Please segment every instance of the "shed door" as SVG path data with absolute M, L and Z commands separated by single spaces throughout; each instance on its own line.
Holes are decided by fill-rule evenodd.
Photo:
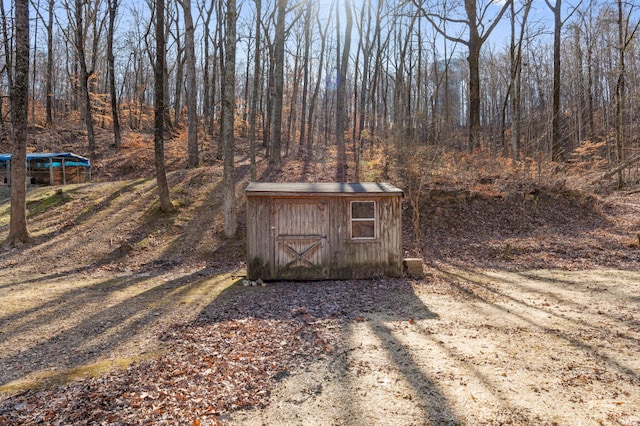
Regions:
M 275 200 L 275 251 L 276 273 L 277 278 L 287 279 L 317 279 L 326 278 L 327 274 L 328 247 L 326 239 L 328 223 L 328 209 L 325 201 L 317 200 Z

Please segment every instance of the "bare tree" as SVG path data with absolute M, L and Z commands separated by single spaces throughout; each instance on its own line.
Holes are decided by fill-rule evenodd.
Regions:
M 13 142 L 11 165 L 11 205 L 9 234 L 3 244 L 5 248 L 28 242 L 30 238 L 26 222 L 26 152 L 28 123 L 29 59 L 30 55 L 29 32 L 29 0 L 15 0 L 15 60 L 14 79 L 10 94 Z
M 236 54 L 236 29 L 237 13 L 235 0 L 228 0 L 226 14 L 226 34 L 224 42 L 225 51 L 223 77 L 222 120 L 223 169 L 223 199 L 224 233 L 227 238 L 235 236 L 237 229 L 237 221 L 234 167 L 234 127 L 235 105 L 235 76 Z
M 113 123 L 114 141 L 114 146 L 119 149 L 121 145 L 121 130 L 119 118 L 118 103 L 116 88 L 115 65 L 114 49 L 113 49 L 115 21 L 119 4 L 119 0 L 108 0 L 108 8 L 109 18 L 107 36 L 107 57 L 108 81 L 111 104 L 111 110 Z
M 46 122 L 48 126 L 52 126 L 53 122 L 53 29 L 54 7 L 54 0 L 48 0 L 48 19 L 45 27 L 47 31 L 47 54 L 46 89 Z
M 337 63 L 338 77 L 336 96 L 336 136 L 337 152 L 336 181 L 340 182 L 344 182 L 347 176 L 346 170 L 347 166 L 346 149 L 344 135 L 347 119 L 345 111 L 345 91 L 348 67 L 352 28 L 353 24 L 352 13 L 352 8 L 350 0 L 346 0 L 344 4 L 346 19 L 344 36 L 345 36 L 343 49 L 340 53 L 339 33 L 340 29 L 340 24 L 336 25 L 338 41 L 337 50 Z
M 562 17 L 562 0 L 556 0 L 555 5 L 552 5 L 549 0 L 545 0 L 547 5 L 554 15 L 554 42 L 553 65 L 553 87 L 552 110 L 552 115 L 551 156 L 553 160 L 558 161 L 562 159 L 562 149 L 559 132 L 560 124 L 560 110 L 561 70 L 561 32 L 563 24 Z
M 185 70 L 185 46 L 182 40 L 180 21 L 180 12 L 177 7 L 174 9 L 172 8 L 168 10 L 169 14 L 167 19 L 172 23 L 168 26 L 174 25 L 174 29 L 171 33 L 174 42 L 176 55 L 175 64 L 175 75 L 174 96 L 173 113 L 174 111 L 173 123 L 173 127 L 177 128 L 181 127 L 180 122 L 182 114 L 182 106 L 183 86 Z M 170 72 L 168 70 L 165 78 L 169 77 Z M 165 66 L 169 66 L 168 62 Z M 174 3 L 169 3 L 170 5 Z
M 562 20 L 562 0 L 556 0 L 554 5 L 549 0 L 545 0 L 545 2 L 554 15 L 553 71 L 552 117 L 551 154 L 552 160 L 557 161 L 563 160 L 564 155 L 560 135 L 560 114 L 561 92 L 561 36 L 562 28 L 564 24 L 576 10 L 578 6 L 572 8 L 573 10 L 566 19 Z
M 301 53 L 300 55 L 301 41 L 301 33 L 296 33 L 296 49 L 293 60 L 294 62 L 291 73 L 293 81 L 293 87 L 289 96 L 290 102 L 289 109 L 289 113 L 287 121 L 287 126 L 285 134 L 285 157 L 289 156 L 291 137 L 291 132 L 293 124 L 297 117 L 297 112 L 298 94 L 300 83 L 300 72 L 301 72 L 299 64 Z
M 198 152 L 197 123 L 198 119 L 197 112 L 196 62 L 195 53 L 195 30 L 191 10 L 191 0 L 178 0 L 183 9 L 183 17 L 185 24 L 185 50 L 186 72 L 186 95 L 188 123 L 188 168 L 194 168 L 198 166 L 199 158 Z M 177 80 L 176 84 L 181 84 Z
M 386 122 L 383 117 L 387 116 L 386 112 L 387 106 L 385 93 L 384 93 L 386 86 L 384 85 L 385 79 L 384 60 L 390 39 L 390 33 L 386 30 L 386 36 L 382 36 L 382 31 L 383 23 L 381 18 L 381 14 L 377 12 L 375 34 L 372 45 L 372 49 L 375 53 L 373 64 L 373 74 L 371 78 L 370 88 L 368 97 L 370 104 L 369 137 L 373 142 L 379 134 L 384 134 Z
M 304 16 L 304 50 L 302 67 L 303 79 L 302 89 L 301 110 L 300 132 L 299 141 L 298 158 L 302 158 L 305 157 L 304 151 L 305 147 L 305 134 L 306 128 L 308 88 L 309 82 L 309 60 L 311 44 L 312 20 L 312 2 L 308 1 L 306 4 Z
M 618 166 L 624 163 L 624 136 L 623 123 L 625 119 L 625 113 L 624 109 L 626 93 L 626 58 L 625 53 L 628 49 L 638 30 L 640 24 L 640 20 L 631 31 L 629 28 L 629 18 L 632 13 L 632 9 L 626 13 L 622 0 L 618 0 L 617 4 L 618 48 L 618 72 L 615 90 L 615 122 L 616 158 Z M 622 170 L 618 170 L 618 188 L 622 188 L 624 184 Z
M 13 66 L 13 51 L 11 47 L 11 36 L 8 30 L 7 20 L 4 2 L 0 2 L 0 14 L 2 26 L 3 46 L 4 50 L 5 62 L 4 66 L 2 70 L 6 76 L 8 87 L 10 88 L 14 87 Z M 5 125 L 4 114 L 1 114 L 2 110 L 2 102 L 0 102 L 0 120 L 4 131 Z
M 532 0 L 525 0 L 522 8 L 523 10 L 519 33 L 516 30 L 516 23 L 518 12 L 515 8 L 515 3 L 511 3 L 511 14 L 510 18 L 511 30 L 511 36 L 509 49 L 510 57 L 510 62 L 509 83 L 502 110 L 502 128 L 501 135 L 503 148 L 506 145 L 504 139 L 506 131 L 506 125 L 505 120 L 507 106 L 510 99 L 511 111 L 511 147 L 513 159 L 519 161 L 521 126 L 521 97 L 522 75 L 522 56 L 524 36 L 526 31 L 526 27 L 529 14 L 532 4 Z
M 579 11 L 580 15 L 580 21 L 576 26 L 578 30 L 584 33 L 584 37 L 586 52 L 586 68 L 587 76 L 583 94 L 586 119 L 586 126 L 588 130 L 586 132 L 587 137 L 592 138 L 595 134 L 594 103 L 594 53 L 595 47 L 594 38 L 594 21 L 593 12 L 594 0 L 590 0 L 586 12 Z
M 254 61 L 254 68 L 249 110 L 249 128 L 250 150 L 250 170 L 251 180 L 256 180 L 256 126 L 258 99 L 258 91 L 260 83 L 261 63 L 261 24 L 261 0 L 255 0 L 256 9 L 255 24 L 255 38 Z
M 165 30 L 165 7 L 164 0 L 155 0 L 155 12 L 156 23 L 155 27 L 156 43 L 156 54 L 154 70 L 154 100 L 155 104 L 154 119 L 154 146 L 156 177 L 161 212 L 170 212 L 174 210 L 174 206 L 171 202 L 166 174 L 164 151 L 165 87 L 165 63 L 166 53 Z
M 203 75 L 202 92 L 204 133 L 210 135 L 213 139 L 213 127 L 212 123 L 213 117 L 212 99 L 211 88 L 212 84 L 210 75 L 211 71 L 210 40 L 209 28 L 214 8 L 214 2 L 210 1 L 208 8 L 205 9 L 205 1 L 200 5 L 201 13 L 204 17 L 203 51 Z
M 373 30 L 373 36 L 371 39 L 371 28 L 372 24 L 371 9 L 371 0 L 368 0 L 361 8 L 360 31 L 359 44 L 363 53 L 363 69 L 360 87 L 359 102 L 359 109 L 360 113 L 355 134 L 354 143 L 357 143 L 354 154 L 356 162 L 358 162 L 363 148 L 363 140 L 362 136 L 365 125 L 365 118 L 367 115 L 367 102 L 370 98 L 370 89 L 369 85 L 370 77 L 371 60 L 373 47 L 380 36 L 381 26 L 380 26 L 383 1 L 379 0 L 377 2 L 375 18 L 375 26 Z M 366 25 L 366 31 L 364 30 L 365 22 L 364 16 L 365 8 L 367 12 Z M 356 164 L 356 174 L 359 174 L 359 165 Z
M 85 121 L 85 125 L 87 132 L 88 150 L 93 155 L 95 148 L 95 135 L 91 102 L 89 87 L 89 79 L 95 70 L 89 68 L 86 56 L 85 44 L 86 42 L 86 33 L 84 21 L 85 7 L 86 3 L 82 0 L 75 0 L 74 17 L 74 21 L 75 29 L 73 41 L 79 69 L 79 78 L 80 94 L 82 98 L 82 104 Z
M 224 34 L 227 21 L 226 19 L 217 19 L 215 34 L 215 40 L 214 44 L 218 48 L 216 66 L 220 68 L 220 72 L 223 76 L 219 82 L 220 98 L 220 102 L 223 104 L 224 90 L 225 56 L 224 44 L 225 38 Z M 216 152 L 216 160 L 223 160 L 224 141 L 220 137 Z M 218 17 L 226 16 L 225 14 L 223 1 L 216 1 L 216 12 Z M 216 95 L 217 89 L 215 76 L 213 81 L 211 105 L 216 105 L 215 98 L 212 98 Z M 220 115 L 220 134 L 224 133 L 224 121 Z
M 507 0 L 503 2 L 499 12 L 489 19 L 489 9 L 494 6 L 492 1 L 482 2 L 475 0 L 464 0 L 465 17 L 458 19 L 445 13 L 438 15 L 424 9 L 419 0 L 412 0 L 421 12 L 441 35 L 451 41 L 465 45 L 468 49 L 469 81 L 468 95 L 469 99 L 468 120 L 469 133 L 468 138 L 469 149 L 473 150 L 479 146 L 479 142 L 481 127 L 480 115 L 481 109 L 480 72 L 480 55 L 482 47 L 499 22 L 506 11 L 510 7 L 513 0 Z M 449 34 L 442 29 L 446 22 L 457 24 L 463 24 L 467 28 L 468 39 L 463 39 Z M 487 26 L 485 18 L 491 22 Z
M 327 19 L 324 29 L 323 29 L 318 20 L 318 26 L 321 39 L 321 46 L 319 56 L 319 63 L 316 78 L 316 82 L 310 103 L 308 118 L 308 126 L 305 157 L 308 159 L 312 157 L 313 139 L 313 128 L 315 107 L 316 107 L 322 79 L 322 72 L 324 65 L 324 61 L 326 46 L 326 42 L 329 24 L 331 19 Z
M 31 98 L 31 120 L 34 125 L 36 119 L 35 112 L 36 98 L 35 100 L 36 92 L 36 87 L 38 68 L 36 63 L 37 59 L 37 55 L 34 48 L 34 50 L 32 67 L 31 86 L 30 94 Z M 39 20 L 35 19 L 34 27 L 33 31 L 34 45 L 37 45 L 38 41 Z M 40 11 L 40 0 L 31 0 L 32 5 L 36 11 Z
M 271 141 L 271 152 L 270 163 L 274 166 L 279 168 L 282 164 L 281 144 L 282 134 L 282 116 L 283 102 L 284 68 L 285 25 L 285 17 L 288 0 L 277 0 L 277 18 L 274 42 L 274 76 L 273 74 L 274 92 L 272 102 Z
M 262 124 L 263 130 L 262 135 L 263 145 L 266 149 L 267 157 L 270 163 L 275 164 L 272 162 L 273 154 L 273 147 L 272 143 L 271 130 L 273 118 L 273 102 L 275 90 L 274 83 L 275 65 L 274 41 L 270 36 L 270 25 L 272 22 L 275 26 L 275 14 L 278 8 L 275 8 L 270 17 L 264 21 L 264 30 L 263 28 L 265 58 L 263 58 L 264 64 L 268 66 L 264 73 L 266 73 L 266 88 L 265 92 L 266 98 L 264 102 L 266 105 L 264 113 L 264 118 Z

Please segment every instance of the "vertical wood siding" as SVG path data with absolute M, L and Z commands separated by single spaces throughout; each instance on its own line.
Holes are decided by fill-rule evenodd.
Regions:
M 270 198 L 262 197 L 247 197 L 247 260 L 248 278 L 254 280 L 259 278 L 266 279 L 271 279 L 275 278 L 274 273 L 273 246 L 273 242 L 271 226 L 271 202 Z
M 366 278 L 382 274 L 393 278 L 402 274 L 402 248 L 401 197 L 360 194 L 346 196 L 296 196 L 289 197 L 247 196 L 247 233 L 248 273 L 249 279 L 351 279 Z M 356 240 L 350 238 L 351 201 L 376 201 L 376 238 Z
M 328 246 L 326 241 L 328 222 L 327 200 L 309 199 L 298 200 L 286 199 L 275 199 L 274 203 L 275 233 L 275 273 L 278 278 L 307 279 L 321 279 L 327 277 L 328 267 Z

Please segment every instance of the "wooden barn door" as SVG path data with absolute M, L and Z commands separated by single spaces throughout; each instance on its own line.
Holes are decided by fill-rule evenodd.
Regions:
M 282 279 L 319 279 L 326 278 L 328 271 L 327 263 L 328 257 L 328 247 L 326 239 L 328 223 L 328 209 L 325 201 L 318 200 L 275 200 L 275 255 L 276 277 Z

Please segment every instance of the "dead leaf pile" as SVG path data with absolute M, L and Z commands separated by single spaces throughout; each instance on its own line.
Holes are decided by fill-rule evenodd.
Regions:
M 417 303 L 412 285 L 408 280 L 360 281 L 304 283 L 280 283 L 264 287 L 244 287 L 237 285 L 208 308 L 192 324 L 176 324 L 158 336 L 169 348 L 159 357 L 135 363 L 125 369 L 44 390 L 30 390 L 2 401 L 0 405 L 0 425 L 19 424 L 175 424 L 179 423 L 216 424 L 238 409 L 262 408 L 268 404 L 272 388 L 281 380 L 321 357 L 330 355 L 343 346 L 339 329 L 349 321 L 362 321 L 367 312 L 390 312 L 407 320 L 420 312 L 412 302 Z
M 0 405 L 0 424 L 70 424 L 134 424 L 151 422 L 155 424 L 174 424 L 193 420 L 215 422 L 229 412 L 242 408 L 263 407 L 267 404 L 274 380 L 287 375 L 310 359 L 332 350 L 331 344 L 323 338 L 320 323 L 302 319 L 270 320 L 248 318 L 214 323 L 205 323 L 176 327 L 161 337 L 171 343 L 171 350 L 158 358 L 137 363 L 124 370 L 44 391 L 30 391 L 7 400 Z
M 551 268 L 570 270 L 603 267 L 621 269 L 636 268 L 640 260 L 640 248 L 637 235 L 640 224 L 640 206 L 637 195 L 614 198 L 602 199 L 590 194 L 541 188 L 539 196 L 533 201 L 524 200 L 517 192 L 494 196 L 470 197 L 460 200 L 443 200 L 426 199 L 422 207 L 420 227 L 422 239 L 415 241 L 412 220 L 404 220 L 404 241 L 409 242 L 408 251 L 411 256 L 419 256 L 432 261 L 448 261 L 453 259 L 462 266 L 471 265 L 517 271 L 529 269 Z

